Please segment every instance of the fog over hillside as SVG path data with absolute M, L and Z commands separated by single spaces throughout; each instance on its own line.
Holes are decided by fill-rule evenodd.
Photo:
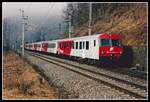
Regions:
M 28 21 L 26 21 L 27 25 L 25 27 L 26 31 L 25 32 L 25 42 L 33 42 L 37 41 L 44 40 L 58 39 L 61 35 L 61 34 L 59 31 L 59 24 L 61 24 L 61 32 L 64 33 L 68 30 L 67 25 L 69 25 L 65 23 L 64 20 L 63 10 L 65 10 L 67 5 L 67 3 L 63 3 L 47 2 L 41 3 L 43 2 L 3 2 L 2 8 L 3 20 L 3 31 L 4 39 L 10 40 L 10 43 L 15 43 L 15 41 L 18 41 L 18 45 L 20 45 L 22 34 L 21 14 L 22 13 L 18 10 L 20 9 L 24 10 L 24 15 L 27 16 L 28 16 Z M 6 40 L 4 40 L 4 45 L 6 45 Z
M 22 44 L 21 43 L 22 33 L 21 14 L 19 10 L 19 9 L 23 9 L 24 11 L 25 16 L 28 16 L 28 22 L 27 20 L 28 25 L 24 26 L 27 31 L 25 31 L 25 42 L 32 42 L 48 40 L 63 38 L 68 38 L 68 23 L 64 21 L 69 18 L 68 17 L 70 14 L 72 17 L 71 21 L 72 27 L 72 32 L 71 36 L 74 37 L 80 36 L 84 36 L 88 35 L 89 10 L 89 3 L 69 3 L 63 2 L 65 3 L 56 2 L 58 3 L 50 2 L 43 2 L 45 3 L 39 2 L 10 2 L 8 3 L 4 2 L 2 6 L 3 20 L 3 29 L 4 47 L 6 44 L 7 46 L 6 41 L 10 41 L 11 45 L 17 42 L 18 45 Z M 110 32 L 122 34 L 123 39 L 123 43 L 126 45 L 136 45 L 134 46 L 140 45 L 145 46 L 147 43 L 147 4 L 145 3 L 92 3 L 92 34 L 103 33 L 112 33 Z

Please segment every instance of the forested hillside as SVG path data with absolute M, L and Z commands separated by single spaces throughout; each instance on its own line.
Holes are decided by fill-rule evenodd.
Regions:
M 103 33 L 119 33 L 122 35 L 123 39 L 123 44 L 128 45 L 134 46 L 138 45 L 145 46 L 147 43 L 147 5 L 144 3 L 93 3 L 92 6 L 92 34 Z M 89 4 L 87 3 L 70 3 L 68 6 L 67 10 L 64 11 L 66 20 L 70 14 L 72 17 L 72 21 L 73 31 L 71 36 L 74 37 L 79 36 L 83 36 L 88 35 L 88 29 L 89 9 Z M 64 34 L 65 37 L 68 37 L 68 34 Z

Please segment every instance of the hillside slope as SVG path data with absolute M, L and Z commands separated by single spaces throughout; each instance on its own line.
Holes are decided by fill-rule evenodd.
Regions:
M 142 46 L 146 46 L 147 42 L 147 5 L 143 3 L 142 4 L 138 3 L 140 4 L 133 4 L 129 5 L 130 7 L 123 6 L 120 8 L 114 8 L 114 5 L 112 4 L 113 6 L 110 5 L 109 8 L 106 9 L 104 14 L 100 16 L 99 16 L 101 12 L 97 13 L 98 16 L 92 18 L 92 34 L 103 33 L 110 33 L 112 32 L 121 34 L 123 38 L 123 44 L 127 45 L 136 46 L 138 45 Z M 74 27 L 72 37 L 83 36 L 88 35 L 88 22 L 87 22 L 83 24 L 84 25 Z M 68 37 L 68 34 L 65 34 L 65 37 Z

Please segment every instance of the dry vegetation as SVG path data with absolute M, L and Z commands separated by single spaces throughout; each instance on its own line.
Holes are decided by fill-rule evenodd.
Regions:
M 58 98 L 58 90 L 55 88 L 49 86 L 47 81 L 45 80 L 38 74 L 33 70 L 32 66 L 27 63 L 14 53 L 11 52 L 11 53 L 4 54 L 3 67 L 3 99 L 54 99 Z
M 115 8 L 113 4 L 108 5 L 110 6 L 106 8 L 108 9 L 101 8 L 101 9 L 99 5 L 99 10 L 104 10 L 106 11 L 102 14 L 99 12 L 93 12 L 93 16 L 96 13 L 97 16 L 93 17 L 92 18 L 92 34 L 105 33 L 119 33 L 122 35 L 123 39 L 123 43 L 126 45 L 137 46 L 141 45 L 141 46 L 145 45 L 146 47 L 147 43 L 147 8 L 146 4 L 138 3 L 140 4 L 133 4 L 123 5 Z M 72 37 L 89 35 L 88 34 L 88 22 L 85 23 L 79 26 L 74 27 Z M 68 34 L 64 36 L 68 38 Z M 87 14 L 86 16 L 88 16 Z M 94 7 L 93 8 L 94 10 Z

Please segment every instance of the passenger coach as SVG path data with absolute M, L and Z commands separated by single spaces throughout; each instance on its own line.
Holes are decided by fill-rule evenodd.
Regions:
M 121 43 L 121 36 L 118 34 L 112 34 L 102 33 L 104 34 L 100 34 L 88 36 L 79 37 L 64 39 L 55 40 L 51 41 L 45 41 L 39 42 L 29 43 L 25 45 L 25 49 L 32 50 L 32 51 L 36 51 L 48 53 L 51 53 L 59 55 L 70 56 L 77 57 L 85 59 L 85 58 L 90 59 L 94 59 L 99 60 L 102 58 L 113 58 L 111 57 L 118 59 L 120 58 L 123 52 L 123 49 Z

